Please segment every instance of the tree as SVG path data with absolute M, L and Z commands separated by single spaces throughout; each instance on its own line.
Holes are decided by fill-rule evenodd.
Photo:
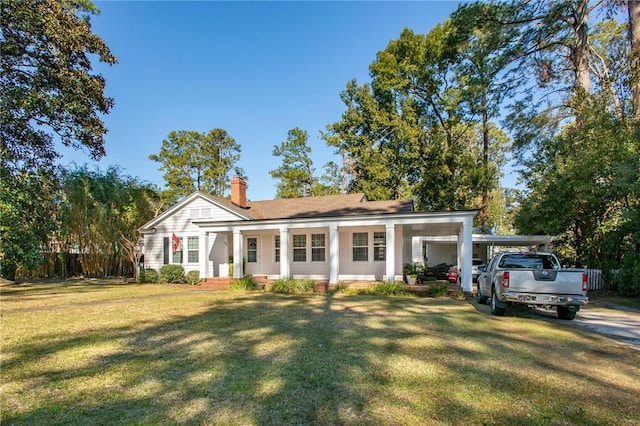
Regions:
M 231 178 L 230 173 L 233 169 L 236 175 L 244 175 L 242 169 L 233 166 L 239 160 L 241 150 L 240 146 L 224 129 L 216 128 L 205 134 L 194 131 L 171 131 L 163 142 L 159 154 L 153 154 L 148 157 L 152 160 L 161 163 L 160 171 L 163 170 L 169 198 L 174 199 L 180 196 L 186 196 L 196 190 L 204 191 L 215 195 L 222 196 L 228 187 Z
M 372 82 L 360 86 L 352 80 L 341 95 L 347 109 L 339 122 L 329 125 L 325 140 L 352 161 L 354 178 L 351 189 L 364 191 L 370 199 L 415 198 L 417 207 L 425 209 L 444 209 L 467 208 L 485 205 L 483 212 L 489 207 L 489 192 L 497 185 L 501 156 L 496 153 L 505 137 L 494 138 L 499 133 L 490 120 L 496 116 L 501 98 L 509 94 L 508 85 L 498 83 L 498 76 L 510 62 L 500 42 L 512 38 L 497 25 L 490 26 L 475 16 L 496 14 L 491 5 L 459 8 L 458 14 L 437 26 L 424 36 L 407 29 L 403 30 L 399 38 L 390 42 L 384 51 L 379 52 L 370 67 Z M 489 213 L 484 213 L 483 224 L 487 227 Z
M 107 131 L 99 115 L 108 114 L 114 100 L 104 96 L 105 81 L 102 76 L 93 74 L 89 55 L 96 54 L 101 62 L 114 65 L 117 61 L 101 38 L 91 32 L 89 15 L 99 12 L 88 0 L 36 0 L 32 1 L 14 0 L 3 0 L 0 10 L 0 40 L 2 44 L 0 87 L 1 126 L 0 130 L 2 166 L 12 168 L 50 163 L 57 155 L 53 146 L 54 134 L 64 145 L 87 148 L 92 158 L 98 159 L 104 155 L 104 136 Z
M 110 275 L 125 275 L 133 262 L 133 272 L 136 278 L 140 252 L 138 244 L 139 240 L 137 229 L 155 216 L 158 196 L 154 187 L 127 176 L 123 176 L 117 168 L 112 167 L 105 171 L 91 171 L 85 167 L 62 171 L 62 195 L 58 213 L 58 231 L 50 237 L 57 242 L 61 254 L 68 256 L 73 252 L 78 252 L 83 274 L 94 277 Z
M 635 118 L 640 120 L 640 2 L 635 0 L 627 0 L 628 12 L 629 37 L 630 45 L 630 62 L 632 73 L 632 82 L 633 102 L 635 114 Z
M 337 166 L 331 162 L 325 164 L 325 174 L 320 178 L 314 176 L 315 170 L 312 159 L 310 157 L 311 149 L 308 145 L 308 132 L 297 127 L 289 130 L 286 141 L 274 147 L 273 152 L 274 156 L 283 158 L 281 166 L 276 169 L 270 171 L 270 175 L 278 180 L 276 198 L 294 198 L 335 194 L 339 192 L 336 183 Z
M 102 40 L 91 31 L 89 16 L 99 12 L 88 0 L 35 0 L 31 1 L 3 0 L 0 6 L 0 41 L 2 53 L 0 60 L 0 227 L 2 234 L 0 241 L 0 274 L 12 280 L 18 268 L 31 269 L 41 260 L 41 250 L 53 223 L 57 182 L 52 162 L 57 156 L 54 146 L 56 139 L 68 146 L 87 149 L 92 158 L 98 159 L 104 155 L 104 135 L 107 131 L 100 116 L 109 113 L 114 101 L 104 95 L 105 81 L 102 76 L 92 73 L 91 55 L 97 55 L 98 60 L 111 65 L 116 63 L 116 59 Z

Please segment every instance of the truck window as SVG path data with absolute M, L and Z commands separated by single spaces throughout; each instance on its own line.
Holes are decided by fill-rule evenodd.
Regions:
M 560 269 L 560 266 L 552 255 L 545 254 L 521 253 L 523 254 L 509 254 L 502 257 L 499 264 L 499 268 L 506 269 Z

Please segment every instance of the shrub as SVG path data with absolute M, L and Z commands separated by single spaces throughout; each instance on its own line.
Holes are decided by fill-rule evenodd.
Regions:
M 159 275 L 158 273 L 155 269 L 149 268 L 141 271 L 139 277 L 139 282 L 142 283 L 158 283 L 159 281 Z
M 248 290 L 252 290 L 256 289 L 256 284 L 251 276 L 247 276 L 240 279 L 235 280 L 230 283 L 229 289 L 235 291 Z
M 403 283 L 397 282 L 385 282 L 383 283 L 378 283 L 370 287 L 364 291 L 365 294 L 374 295 L 399 296 L 412 296 L 413 293 L 404 287 Z
M 270 289 L 271 292 L 278 293 L 310 293 L 315 292 L 315 280 L 308 278 L 306 278 L 301 280 L 297 279 L 281 279 L 274 281 Z
M 446 296 L 448 292 L 446 284 L 438 283 L 440 284 L 433 284 L 429 285 L 425 293 L 426 298 L 427 297 L 433 297 L 433 298 Z
M 188 284 L 195 285 L 200 281 L 200 275 L 199 271 L 195 270 L 191 270 L 193 271 L 189 271 L 186 275 L 186 281 Z
M 618 289 L 623 296 L 635 297 L 640 296 L 640 258 L 635 258 L 632 256 L 627 256 L 623 261 L 616 280 Z
M 346 284 L 338 284 L 338 285 L 331 287 L 330 288 L 328 292 L 330 294 L 340 294 L 355 295 L 359 293 L 358 289 L 350 287 Z
M 183 265 L 164 265 L 160 270 L 160 278 L 161 282 L 168 283 L 185 283 L 185 273 Z

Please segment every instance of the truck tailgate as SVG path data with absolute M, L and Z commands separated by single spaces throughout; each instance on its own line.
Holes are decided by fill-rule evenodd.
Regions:
M 572 295 L 582 295 L 582 281 L 583 271 L 579 270 L 515 270 L 511 269 L 509 272 L 509 292 L 535 293 L 542 294 L 546 293 Z

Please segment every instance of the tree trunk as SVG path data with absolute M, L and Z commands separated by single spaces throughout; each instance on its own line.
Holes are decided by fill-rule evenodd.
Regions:
M 587 94 L 590 92 L 590 75 L 588 65 L 589 52 L 588 47 L 588 21 L 589 15 L 588 4 L 588 0 L 580 0 L 577 5 L 574 11 L 574 20 L 573 24 L 575 33 L 575 44 L 572 48 L 572 53 L 571 57 L 576 75 L 576 86 Z
M 640 0 L 628 0 L 628 17 L 631 58 L 632 84 L 632 101 L 636 119 L 640 119 Z

